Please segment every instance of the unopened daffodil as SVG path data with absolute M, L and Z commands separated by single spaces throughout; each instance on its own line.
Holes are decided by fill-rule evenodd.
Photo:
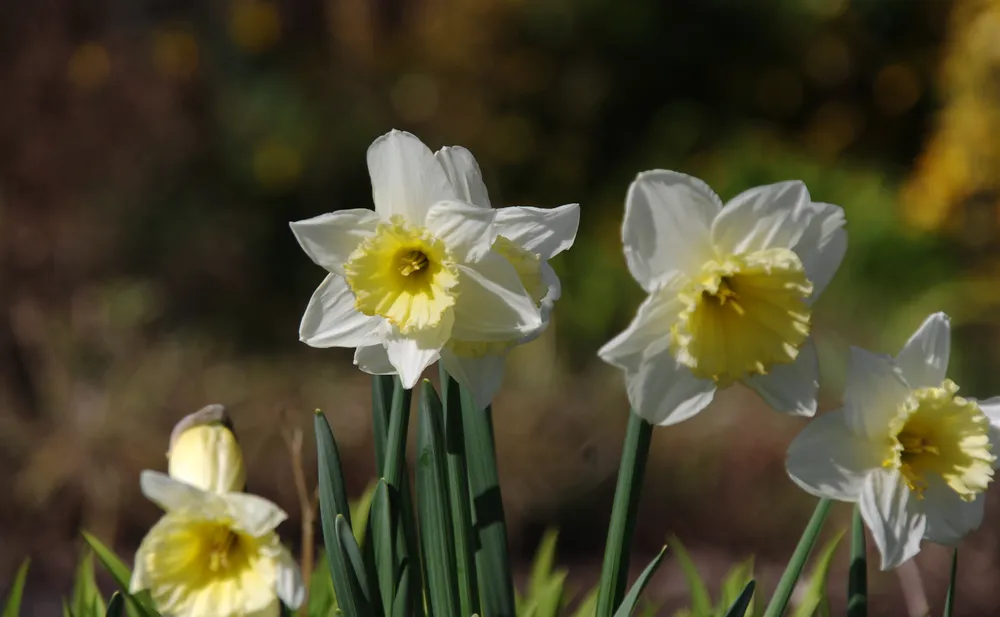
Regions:
M 309 302 L 300 326 L 300 339 L 313 347 L 383 347 L 390 363 L 406 388 L 412 388 L 425 368 L 439 359 L 446 343 L 451 339 L 498 342 L 529 336 L 542 325 L 541 311 L 510 262 L 494 250 L 496 210 L 469 202 L 436 156 L 418 139 L 409 133 L 394 130 L 374 141 L 368 152 L 368 166 L 373 188 L 374 211 L 366 209 L 343 210 L 290 224 L 296 237 L 309 258 L 330 272 Z
M 928 317 L 895 358 L 852 347 L 843 407 L 815 418 L 790 445 L 786 470 L 797 484 L 814 495 L 859 504 L 861 514 L 880 551 L 882 570 L 894 568 L 918 553 L 923 539 L 946 545 L 954 545 L 983 521 L 986 489 L 992 481 L 997 463 L 997 446 L 1000 429 L 1000 397 L 979 401 L 957 395 L 958 386 L 946 377 L 950 352 L 950 324 L 946 315 L 938 313 Z
M 548 327 L 555 302 L 561 295 L 560 281 L 547 260 L 572 246 L 578 229 L 580 210 L 578 204 L 569 204 L 555 208 L 506 207 L 496 210 L 495 237 L 488 260 L 504 260 L 511 265 L 534 303 L 541 313 L 542 320 L 538 327 L 524 335 L 503 340 L 451 338 L 441 350 L 440 359 L 448 373 L 471 392 L 477 406 L 483 408 L 491 402 L 501 385 L 506 357 L 515 346 L 535 339 Z M 492 205 L 477 162 L 469 151 L 460 147 L 444 147 L 434 155 L 440 161 L 461 200 L 484 209 L 491 209 Z M 381 344 L 359 348 L 356 355 L 356 362 L 361 369 L 371 374 L 391 374 L 396 372 Z M 487 306 L 478 309 L 473 303 L 480 302 L 481 298 L 459 294 L 456 300 L 456 310 L 463 311 L 489 310 Z
M 241 450 L 224 407 L 218 404 L 208 406 L 183 418 L 172 431 L 168 456 L 168 471 L 170 476 L 204 490 L 219 492 L 243 491 L 246 484 L 246 473 Z
M 837 206 L 813 202 L 802 182 L 785 182 L 749 189 L 725 204 L 703 181 L 677 172 L 656 170 L 640 173 L 628 190 L 622 234 L 626 261 L 631 274 L 648 294 L 629 327 L 598 351 L 601 358 L 624 371 L 629 399 L 634 411 L 651 424 L 670 425 L 691 417 L 710 404 L 716 391 L 739 381 L 754 389 L 773 409 L 807 417 L 815 413 L 818 384 L 817 354 L 810 339 L 812 304 L 835 274 L 847 247 L 843 209 Z

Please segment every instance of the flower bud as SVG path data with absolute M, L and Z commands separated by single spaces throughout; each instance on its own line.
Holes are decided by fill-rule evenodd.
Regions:
M 224 407 L 217 404 L 208 406 L 182 419 L 175 427 L 171 435 L 168 457 L 168 472 L 171 477 L 204 490 L 220 493 L 243 491 L 246 483 L 244 463 L 241 450 Z

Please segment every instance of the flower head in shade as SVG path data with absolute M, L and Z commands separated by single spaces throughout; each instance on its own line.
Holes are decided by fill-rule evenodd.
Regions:
M 965 535 L 978 527 L 983 517 L 984 493 L 994 474 L 1000 422 L 1000 398 L 979 401 L 957 395 L 958 386 L 946 377 L 950 351 L 950 325 L 946 314 L 930 315 L 895 358 L 852 347 L 843 408 L 820 415 L 789 446 L 787 472 L 800 487 L 817 496 L 858 503 L 863 518 L 882 554 L 882 569 L 894 568 L 919 553 L 922 539 L 953 546 Z
M 149 531 L 138 549 L 130 588 L 133 593 L 147 589 L 159 612 L 166 617 L 278 617 L 281 601 L 294 610 L 304 601 L 304 588 L 298 567 L 274 530 L 286 517 L 285 512 L 264 498 L 240 492 L 218 493 L 203 490 L 155 471 L 143 471 L 141 478 L 142 493 L 165 510 L 165 514 Z
M 300 338 L 310 346 L 359 348 L 380 345 L 406 388 L 412 388 L 425 368 L 438 360 L 448 339 L 502 341 L 526 336 L 537 330 L 543 321 L 538 307 L 524 286 L 513 265 L 492 249 L 496 238 L 494 209 L 465 202 L 440 161 L 420 140 L 408 133 L 395 130 L 375 140 L 368 152 L 368 167 L 372 182 L 375 210 L 359 209 L 343 210 L 290 224 L 304 252 L 330 272 L 311 298 L 300 326 Z
M 245 490 L 246 474 L 241 450 L 224 406 L 214 403 L 183 418 L 172 431 L 168 456 L 168 471 L 170 476 L 204 490 L 222 493 Z
M 658 170 L 640 173 L 628 190 L 623 228 L 624 251 L 629 270 L 648 295 L 629 327 L 599 350 L 600 358 L 624 370 L 630 403 L 639 415 L 653 424 L 673 424 L 692 417 L 710 403 L 716 390 L 740 381 L 755 390 L 776 410 L 799 415 L 815 414 L 818 383 L 817 354 L 810 340 L 812 304 L 834 275 L 846 250 L 843 210 L 836 206 L 813 202 L 802 182 L 786 182 L 749 189 L 724 205 L 717 195 L 699 179 L 671 171 Z
M 466 338 L 454 335 L 441 350 L 440 359 L 445 368 L 457 381 L 470 390 L 478 406 L 483 408 L 491 402 L 501 385 L 507 355 L 515 346 L 534 340 L 548 327 L 555 302 L 561 295 L 560 281 L 547 260 L 572 246 L 579 226 L 579 204 L 569 204 L 555 208 L 506 207 L 496 210 L 494 240 L 486 260 L 509 264 L 541 315 L 540 325 L 525 334 L 504 339 Z M 461 200 L 486 210 L 492 208 L 479 166 L 471 153 L 462 147 L 445 147 L 435 153 Z M 384 345 L 373 345 L 357 349 L 355 362 L 363 371 L 375 374 L 392 374 L 396 372 L 388 357 Z M 458 294 L 456 307 L 459 312 L 479 311 L 473 303 L 480 301 L 477 297 Z

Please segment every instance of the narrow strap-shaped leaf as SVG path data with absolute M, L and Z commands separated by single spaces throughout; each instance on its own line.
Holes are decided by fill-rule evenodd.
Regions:
M 383 476 L 390 485 L 399 488 L 401 487 L 401 478 L 406 472 L 406 450 L 412 391 L 404 388 L 396 377 L 388 428 Z
M 71 606 L 74 615 L 97 615 L 104 614 L 106 610 L 101 594 L 96 582 L 94 571 L 92 551 L 88 550 L 80 561 L 76 572 Z
M 321 411 L 317 410 L 314 415 L 314 429 L 316 434 L 318 465 L 319 488 L 321 507 L 326 500 L 326 509 L 330 512 L 331 516 L 342 515 L 350 527 L 351 521 L 351 513 L 342 471 L 338 447 L 330 426 L 325 416 Z
M 744 617 L 749 606 L 752 600 L 755 588 L 755 580 L 750 580 L 746 585 L 741 593 L 726 612 L 725 617 Z
M 94 536 L 83 530 L 81 533 L 85 541 L 105 568 L 111 575 L 128 601 L 130 611 L 134 610 L 144 617 L 157 617 L 158 614 L 153 607 L 151 599 L 146 591 L 135 594 L 129 593 L 132 575 L 129 567 L 117 557 L 115 553 Z
M 321 517 L 327 558 L 339 608 L 349 615 L 361 617 L 366 617 L 372 614 L 371 609 L 360 583 L 360 578 L 363 574 L 363 567 L 359 553 L 356 562 L 361 571 L 355 568 L 355 561 L 347 552 L 348 543 L 345 538 L 356 548 L 356 544 L 346 520 L 342 514 L 332 514 L 324 508 L 323 490 L 321 486 Z
M 848 579 L 848 594 L 847 617 L 867 617 L 867 562 L 865 528 L 859 506 L 855 506 L 853 514 L 852 527 L 851 558 Z
M 599 585 L 596 617 L 610 617 L 621 602 L 626 588 L 631 544 L 652 434 L 652 425 L 630 411 L 623 448 Z
M 383 606 L 389 611 L 395 605 L 393 600 L 397 579 L 397 558 L 395 548 L 397 537 L 395 519 L 390 496 L 390 488 L 384 479 L 379 479 L 373 498 L 370 513 L 371 529 L 369 538 L 374 550 L 377 580 Z
M 809 522 L 778 584 L 774 594 L 765 612 L 764 617 L 780 617 L 784 612 L 810 553 L 816 542 L 830 509 L 831 500 L 824 498 L 819 501 Z
M 412 603 L 410 591 L 410 583 L 412 578 L 407 571 L 409 570 L 409 564 L 404 564 L 402 569 L 398 587 L 396 593 L 392 607 L 391 617 L 414 617 L 411 611 Z
M 441 402 L 430 381 L 424 380 L 421 393 L 418 438 L 418 457 L 416 471 L 417 502 L 419 513 L 421 548 L 431 612 L 435 617 L 460 617 L 459 600 L 455 575 L 455 550 L 447 481 L 446 460 Z
M 638 577 L 636 581 L 628 592 L 624 597 L 620 605 L 614 614 L 614 617 L 629 617 L 635 609 L 642 592 L 659 566 L 668 547 L 663 546 L 659 552 Z
M 26 583 L 27 573 L 30 566 L 30 558 L 26 558 L 19 567 L 6 597 L 6 601 L 2 617 L 18 617 L 20 613 L 20 608 L 23 596 L 24 587 Z
M 106 613 L 105 613 L 107 617 L 121 617 L 124 613 L 124 608 L 125 604 L 123 596 L 119 592 L 115 592 L 112 596 L 109 602 Z
M 386 444 L 388 436 L 389 419 L 391 414 L 393 396 L 396 381 L 392 375 L 374 375 L 372 379 L 372 423 L 377 474 L 381 478 L 384 474 Z
M 945 605 L 943 613 L 943 617 L 952 617 L 954 609 L 956 590 L 958 555 L 957 547 L 953 552 L 951 567 L 949 584 L 945 601 Z
M 808 584 L 794 613 L 794 617 L 813 617 L 813 615 L 829 615 L 829 606 L 826 582 L 830 565 L 836 550 L 843 536 L 843 530 L 828 541 L 821 550 L 815 562 Z
M 338 516 L 336 523 L 336 528 L 340 545 L 350 567 L 351 583 L 355 591 L 355 595 L 362 599 L 360 615 L 375 614 L 371 607 L 376 604 L 372 593 L 373 589 L 368 583 L 363 556 L 357 544 L 353 533 L 345 518 Z
M 439 375 L 441 380 L 448 481 L 448 488 L 455 548 L 456 579 L 459 596 L 461 614 L 465 616 L 480 612 L 477 574 L 473 546 L 473 529 L 471 507 L 469 497 L 469 485 L 462 414 L 461 392 L 458 383 L 447 373 L 442 363 Z
M 508 552 L 506 526 L 497 469 L 491 407 L 487 406 L 485 410 L 478 409 L 471 395 L 463 386 L 461 394 L 463 425 L 467 458 L 470 494 L 472 501 L 476 548 L 475 558 L 479 581 L 480 600 L 483 617 L 515 617 L 516 604 Z
M 677 536 L 671 536 L 668 541 L 679 564 L 687 583 L 691 598 L 691 610 L 696 615 L 708 615 L 712 613 L 712 601 L 706 586 L 694 562 Z

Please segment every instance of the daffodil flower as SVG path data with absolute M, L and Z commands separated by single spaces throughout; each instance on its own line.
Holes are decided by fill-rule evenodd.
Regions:
M 512 266 L 529 296 L 541 313 L 541 324 L 525 335 L 504 340 L 491 340 L 451 338 L 441 351 L 441 361 L 448 373 L 471 392 L 478 407 L 483 408 L 491 402 L 501 385 L 506 357 L 515 346 L 534 340 L 548 327 L 555 302 L 561 295 L 560 281 L 547 260 L 572 246 L 579 226 L 579 204 L 568 204 L 556 208 L 506 207 L 496 210 L 495 237 L 488 260 L 504 260 Z M 461 200 L 487 210 L 492 208 L 479 166 L 471 153 L 462 147 L 445 147 L 435 153 Z M 396 372 L 382 345 L 358 348 L 355 361 L 363 371 L 373 374 L 392 374 Z M 455 310 L 462 312 L 482 310 L 473 305 L 466 307 L 465 303 L 480 302 L 478 297 L 459 294 Z
M 200 489 L 158 472 L 144 471 L 141 476 L 141 487 L 145 496 L 159 505 L 166 513 L 151 529 L 143 540 L 137 553 L 130 589 L 133 593 L 147 589 L 159 612 L 166 617 L 278 617 L 282 601 L 293 610 L 302 604 L 305 592 L 299 568 L 274 531 L 287 514 L 267 499 L 240 492 L 218 493 Z
M 313 347 L 384 347 L 389 360 L 406 388 L 412 388 L 426 367 L 438 360 L 447 340 L 504 341 L 529 335 L 542 325 L 541 314 L 511 263 L 491 249 L 495 240 L 495 210 L 464 202 L 439 159 L 414 135 L 395 130 L 377 139 L 368 150 L 368 166 L 373 188 L 374 211 L 363 209 L 343 210 L 290 224 L 294 233 L 309 258 L 330 272 L 311 298 L 300 326 L 300 339 Z
M 882 570 L 894 568 L 919 553 L 922 539 L 952 546 L 983 521 L 984 494 L 993 477 L 998 459 L 994 452 L 1000 433 L 1000 397 L 982 401 L 957 396 L 958 386 L 946 377 L 950 351 L 950 323 L 945 313 L 930 315 L 895 358 L 855 348 L 851 350 L 843 408 L 817 416 L 793 442 L 788 452 L 787 469 L 792 479 L 810 494 L 859 504 L 863 518 L 882 555 Z
M 204 490 L 218 492 L 232 492 L 245 490 L 246 482 L 246 473 L 241 450 L 224 407 L 218 404 L 212 404 L 183 418 L 172 431 L 168 455 L 168 473 L 172 477 Z
M 815 414 L 818 383 L 817 355 L 810 338 L 812 304 L 832 278 L 846 251 L 843 210 L 837 206 L 813 202 L 802 182 L 785 182 L 749 189 L 726 204 L 701 180 L 676 172 L 659 170 L 640 173 L 628 190 L 622 235 L 629 272 L 649 295 L 628 328 L 598 351 L 601 359 L 624 370 L 630 403 L 639 415 L 653 424 L 671 425 L 694 416 L 711 402 L 717 389 L 738 382 L 748 385 L 776 410 L 806 416 Z

